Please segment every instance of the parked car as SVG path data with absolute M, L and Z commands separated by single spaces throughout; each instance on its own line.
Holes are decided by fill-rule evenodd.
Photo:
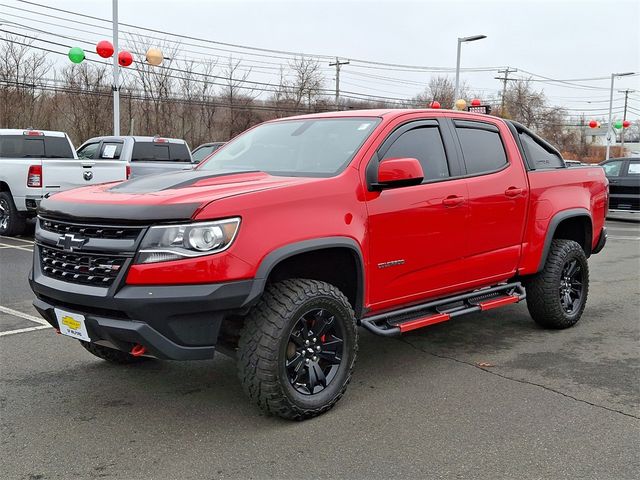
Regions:
M 24 232 L 28 219 L 34 217 L 38 206 L 44 196 L 77 186 L 123 180 L 127 178 L 126 165 L 120 162 L 80 160 L 75 154 L 73 146 L 68 136 L 63 132 L 26 129 L 0 129 L 0 235 L 7 236 L 19 235 Z
M 220 148 L 226 142 L 215 142 L 211 143 L 206 143 L 199 146 L 192 151 L 192 158 L 195 163 L 200 163 L 206 158 Z
M 640 212 L 640 158 L 614 158 L 601 163 L 609 182 L 609 189 L 610 193 L 609 208 L 611 212 Z
M 525 300 L 534 321 L 545 328 L 569 328 L 581 319 L 589 287 L 588 257 L 605 247 L 606 178 L 599 166 L 566 167 L 558 151 L 523 126 L 482 114 L 429 109 L 425 110 L 368 110 L 318 114 L 270 121 L 241 134 L 195 170 L 135 179 L 118 184 L 89 187 L 60 194 L 42 202 L 30 281 L 37 311 L 62 334 L 79 340 L 89 353 L 115 363 L 133 363 L 148 357 L 179 360 L 210 359 L 216 350 L 235 355 L 245 392 L 266 413 L 302 420 L 326 412 L 341 398 L 350 380 L 358 346 L 358 324 L 381 336 L 397 335 L 473 312 L 482 312 Z
M 182 139 L 142 136 L 107 136 L 92 138 L 88 140 L 77 149 L 78 158 L 85 159 L 116 159 L 130 165 L 130 177 L 134 178 L 146 175 L 191 169 L 195 166 L 187 143 Z

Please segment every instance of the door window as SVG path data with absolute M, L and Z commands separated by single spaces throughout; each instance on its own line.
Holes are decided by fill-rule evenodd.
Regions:
M 456 131 L 460 142 L 467 171 L 468 174 L 475 175 L 494 172 L 503 168 L 507 163 L 506 153 L 499 134 L 497 130 L 489 129 L 482 123 L 465 121 L 463 126 L 456 125 Z M 471 126 L 475 123 L 479 124 L 477 128 Z
M 640 174 L 640 161 L 630 161 L 628 168 L 628 175 L 633 176 L 639 176 Z
M 96 156 L 99 143 L 100 142 L 91 143 L 86 145 L 82 147 L 77 151 L 77 155 L 79 159 L 94 159 Z
M 435 126 L 431 127 L 422 127 L 413 129 L 406 132 L 396 139 L 384 155 L 382 161 L 392 158 L 416 158 L 420 163 L 422 167 L 424 175 L 423 183 L 426 182 L 448 178 L 450 174 L 443 143 L 438 127 Z
M 104 142 L 101 148 L 100 159 L 119 159 L 120 157 L 123 146 L 123 143 L 119 142 Z
M 604 164 L 603 166 L 605 173 L 606 176 L 611 176 L 615 177 L 620 175 L 621 168 L 623 163 L 622 161 L 614 161 Z

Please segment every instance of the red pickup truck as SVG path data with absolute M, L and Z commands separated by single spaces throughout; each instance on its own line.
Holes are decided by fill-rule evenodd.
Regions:
M 586 305 L 589 284 L 587 257 L 602 250 L 607 237 L 604 222 L 608 201 L 608 186 L 602 167 L 566 167 L 557 150 L 521 125 L 486 115 L 441 110 L 372 110 L 309 115 L 266 122 L 241 134 L 195 170 L 153 176 L 61 192 L 41 202 L 30 284 L 36 295 L 34 306 L 60 333 L 78 339 L 91 354 L 116 363 L 130 363 L 150 358 L 182 360 L 211 359 L 216 349 L 236 356 L 240 378 L 250 399 L 268 413 L 294 419 L 308 418 L 329 410 L 343 394 L 350 379 L 357 352 L 358 325 L 380 335 L 397 335 L 469 313 L 486 311 L 526 299 L 531 317 L 543 327 L 566 328 L 578 322 Z

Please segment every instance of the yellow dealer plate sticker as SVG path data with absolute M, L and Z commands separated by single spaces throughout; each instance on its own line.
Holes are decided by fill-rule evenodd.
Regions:
M 60 331 L 60 333 L 77 339 L 89 342 L 90 340 L 85 323 L 85 317 L 80 314 L 68 312 L 58 309 L 54 309 L 57 319 Z

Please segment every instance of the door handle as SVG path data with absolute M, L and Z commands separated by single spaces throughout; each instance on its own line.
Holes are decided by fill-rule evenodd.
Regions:
M 445 207 L 455 207 L 460 205 L 464 203 L 465 201 L 464 197 L 455 195 L 451 195 L 447 197 L 446 197 L 442 202 Z
M 510 187 L 505 191 L 505 195 L 508 197 L 515 197 L 520 195 L 523 193 L 523 189 L 521 188 L 514 187 Z

